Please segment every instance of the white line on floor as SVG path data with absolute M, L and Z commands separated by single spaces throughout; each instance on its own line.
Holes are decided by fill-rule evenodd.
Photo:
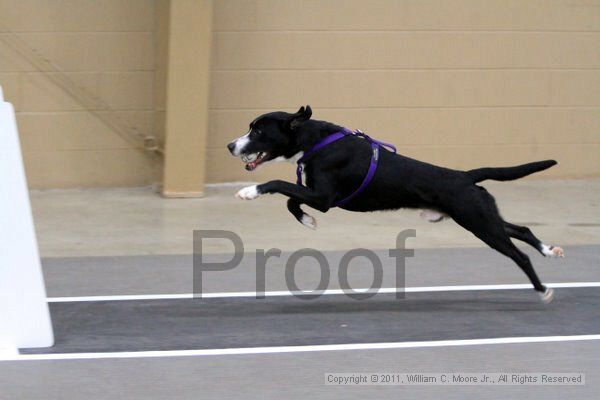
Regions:
M 198 356 L 206 356 L 262 354 L 309 352 L 392 349 L 440 347 L 507 344 L 557 342 L 600 340 L 600 334 L 593 335 L 552 336 L 530 337 L 514 337 L 479 339 L 403 342 L 344 344 L 266 347 L 235 348 L 217 349 L 193 350 L 149 351 L 125 352 L 72 353 L 52 354 L 31 354 L 9 355 L 0 357 L 0 361 L 34 361 L 57 360 L 92 359 L 123 358 L 179 357 Z
M 147 300 L 193 299 L 194 297 L 207 299 L 212 298 L 232 298 L 257 297 L 257 292 L 220 292 L 196 294 L 189 293 L 173 294 L 118 295 L 96 296 L 62 297 L 50 297 L 46 300 L 51 303 L 68 302 L 118 301 Z M 501 284 L 497 285 L 474 285 L 450 286 L 408 287 L 404 289 L 404 293 L 433 292 L 458 291 L 512 290 L 521 289 L 532 289 L 532 284 Z M 323 291 L 306 291 L 302 292 L 282 291 L 266 291 L 263 295 L 267 297 L 294 296 L 295 295 L 338 295 L 345 294 L 344 290 L 340 289 L 331 289 Z M 564 282 L 562 283 L 551 283 L 545 284 L 551 288 L 577 288 L 600 287 L 600 282 Z M 373 290 L 367 289 L 353 289 L 358 293 L 370 293 L 387 294 L 391 293 L 402 292 L 403 289 L 393 288 L 382 288 Z

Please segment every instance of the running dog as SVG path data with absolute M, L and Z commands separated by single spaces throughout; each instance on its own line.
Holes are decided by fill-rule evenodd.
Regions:
M 287 209 L 301 224 L 316 229 L 316 220 L 301 209 L 302 203 L 323 213 L 336 206 L 349 211 L 362 212 L 408 208 L 423 209 L 421 216 L 432 222 L 437 222 L 449 217 L 494 249 L 512 259 L 525 273 L 544 302 L 551 302 L 554 292 L 542 284 L 533 268 L 529 258 L 512 243 L 511 238 L 522 241 L 532 246 L 546 257 L 565 257 L 562 248 L 544 244 L 525 226 L 516 225 L 503 220 L 492 195 L 477 183 L 490 179 L 498 181 L 514 180 L 551 167 L 558 163 L 553 160 L 539 161 L 512 167 L 498 168 L 479 168 L 467 171 L 453 170 L 409 158 L 384 148 L 392 146 L 373 140 L 361 132 L 351 133 L 345 128 L 326 121 L 313 120 L 311 106 L 305 106 L 295 113 L 273 112 L 262 115 L 251 122 L 247 134 L 227 144 L 232 155 L 241 158 L 247 171 L 252 171 L 262 164 L 272 161 L 290 161 L 298 163 L 298 183 L 275 180 L 241 189 L 235 196 L 241 199 L 253 200 L 264 194 L 278 193 L 288 197 Z M 301 182 L 304 175 L 306 186 Z

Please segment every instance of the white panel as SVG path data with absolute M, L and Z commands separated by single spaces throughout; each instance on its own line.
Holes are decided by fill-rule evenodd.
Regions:
M 49 313 L 30 204 L 14 111 L 10 103 L 2 101 L 2 91 L 0 87 L 0 347 L 12 347 L 23 348 L 52 346 L 54 342 L 52 327 Z

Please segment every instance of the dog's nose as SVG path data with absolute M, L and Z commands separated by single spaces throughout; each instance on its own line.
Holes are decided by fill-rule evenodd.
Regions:
M 230 153 L 234 154 L 233 153 L 235 148 L 235 144 L 234 142 L 230 142 L 227 146 L 228 150 L 229 148 Z

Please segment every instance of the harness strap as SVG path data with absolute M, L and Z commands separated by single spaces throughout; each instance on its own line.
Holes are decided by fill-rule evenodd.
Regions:
M 297 167 L 296 171 L 297 177 L 297 184 L 303 186 L 302 179 L 302 170 L 303 172 L 302 164 L 306 158 L 315 152 L 338 140 L 343 138 L 348 135 L 345 131 L 342 131 L 329 135 L 318 142 L 301 156 L 297 161 Z
M 334 203 L 333 207 L 341 206 L 347 203 L 359 194 L 365 190 L 372 180 L 375 174 L 377 168 L 379 157 L 379 147 L 381 146 L 386 147 L 395 153 L 396 149 L 393 145 L 373 139 L 359 130 L 353 132 L 345 128 L 344 130 L 337 132 L 326 137 L 309 149 L 297 162 L 297 167 L 296 171 L 297 177 L 297 184 L 303 186 L 302 175 L 303 170 L 302 163 L 306 157 L 334 142 L 348 136 L 355 136 L 362 137 L 370 143 L 372 151 L 371 161 L 366 175 L 358 189 L 345 198 Z

